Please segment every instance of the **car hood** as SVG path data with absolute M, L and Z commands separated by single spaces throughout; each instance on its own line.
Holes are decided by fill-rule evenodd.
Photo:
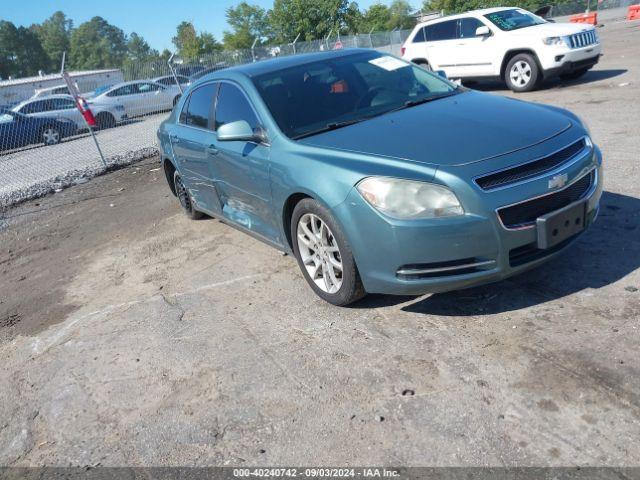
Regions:
M 484 160 L 531 146 L 557 135 L 570 127 L 572 122 L 566 115 L 543 106 L 499 96 L 470 91 L 462 93 L 417 106 L 386 114 L 346 127 L 298 140 L 301 144 L 405 160 L 434 165 L 462 165 Z
M 540 24 L 512 31 L 513 35 L 522 36 L 542 36 L 546 37 L 557 36 L 564 36 L 595 29 L 592 25 L 576 23 L 553 23 L 549 22 L 549 23 Z

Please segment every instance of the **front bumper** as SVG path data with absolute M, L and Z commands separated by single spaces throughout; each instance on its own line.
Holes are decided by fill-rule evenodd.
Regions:
M 552 248 L 543 251 L 537 248 L 537 226 L 511 231 L 500 224 L 494 205 L 474 206 L 474 211 L 458 217 L 439 219 L 403 221 L 391 219 L 382 215 L 363 200 L 357 190 L 353 189 L 346 200 L 335 209 L 351 245 L 366 292 L 373 293 L 417 295 L 461 289 L 498 281 L 537 266 L 553 258 L 581 235 L 574 236 Z M 593 183 L 584 197 L 587 202 L 586 226 L 591 225 L 597 216 L 602 189 L 602 177 L 601 154 L 597 148 L 593 151 L 591 173 L 595 171 Z M 585 164 L 576 165 L 575 175 L 584 175 Z
M 548 78 L 587 68 L 591 68 L 598 63 L 601 52 L 601 45 L 600 43 L 577 49 L 559 48 L 550 48 L 539 55 L 539 57 L 544 77 Z

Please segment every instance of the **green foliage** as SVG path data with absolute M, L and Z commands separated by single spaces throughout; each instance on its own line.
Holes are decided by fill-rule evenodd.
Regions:
M 193 58 L 202 55 L 213 53 L 222 49 L 222 46 L 218 43 L 213 35 L 207 32 L 197 33 L 195 28 L 191 22 L 183 21 L 178 25 L 176 35 L 172 40 L 177 50 L 178 55 L 184 58 Z
M 223 41 L 225 49 L 241 49 L 250 48 L 257 37 L 259 45 L 263 40 L 269 37 L 269 33 L 267 17 L 267 12 L 259 6 L 251 5 L 244 1 L 234 7 L 229 7 L 226 11 L 226 16 L 227 22 L 233 31 L 225 31 Z
M 275 0 L 273 8 L 269 13 L 268 18 L 274 34 L 274 40 L 283 43 L 292 41 L 300 34 L 300 40 L 311 40 L 324 38 L 332 31 L 334 35 L 339 31 L 348 31 L 350 27 L 349 22 L 353 20 L 353 10 L 347 0 Z
M 72 31 L 69 52 L 69 67 L 76 69 L 89 69 L 112 68 L 122 65 L 127 53 L 127 44 L 125 34 L 121 29 L 110 24 L 101 17 L 96 16 L 89 21 L 82 24 Z
M 44 51 L 49 59 L 48 70 L 52 71 L 59 70 L 61 63 L 63 52 L 69 51 L 71 33 L 73 26 L 72 20 L 67 18 L 63 12 L 57 11 L 40 25 L 33 25 L 32 29 L 38 37 Z
M 460 13 L 471 10 L 483 8 L 505 6 L 503 7 L 517 6 L 532 11 L 534 11 L 550 2 L 539 0 L 425 0 L 423 4 L 423 11 L 444 11 L 445 14 Z
M 46 70 L 49 63 L 49 59 L 44 51 L 37 35 L 30 29 L 23 27 L 16 27 L 13 23 L 5 21 L 0 21 L 0 77 L 4 78 L 13 77 L 21 77 L 35 75 L 41 70 Z
M 405 0 L 394 0 L 390 6 L 380 3 L 375 3 L 363 13 L 359 27 L 359 32 L 380 31 L 386 31 L 396 29 L 407 29 L 412 28 L 415 24 L 415 20 L 411 15 L 412 9 L 410 4 Z

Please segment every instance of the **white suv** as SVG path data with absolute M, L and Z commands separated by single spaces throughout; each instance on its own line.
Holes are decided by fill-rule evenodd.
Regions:
M 598 62 L 601 50 L 599 39 L 593 26 L 584 24 L 558 23 L 550 22 L 523 9 L 502 7 L 478 10 L 456 15 L 439 18 L 418 24 L 409 36 L 402 48 L 403 58 L 436 70 L 443 70 L 449 78 L 473 80 L 501 77 L 510 89 L 517 92 L 529 91 L 535 88 L 542 79 L 557 75 L 565 79 L 577 78 L 585 73 Z

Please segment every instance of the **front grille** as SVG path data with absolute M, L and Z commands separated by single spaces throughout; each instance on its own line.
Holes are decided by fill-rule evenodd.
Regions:
M 526 226 L 534 223 L 538 217 L 562 208 L 582 198 L 589 190 L 592 184 L 594 172 L 592 172 L 564 189 L 556 192 L 515 205 L 499 209 L 498 214 L 503 225 L 507 228 L 516 228 Z
M 534 177 L 552 170 L 560 166 L 571 159 L 586 147 L 585 139 L 581 139 L 555 153 L 528 163 L 477 178 L 475 181 L 483 190 L 490 190 Z
M 569 36 L 569 44 L 572 49 L 580 48 L 584 47 L 598 43 L 597 35 L 594 29 L 588 31 L 575 34 Z

